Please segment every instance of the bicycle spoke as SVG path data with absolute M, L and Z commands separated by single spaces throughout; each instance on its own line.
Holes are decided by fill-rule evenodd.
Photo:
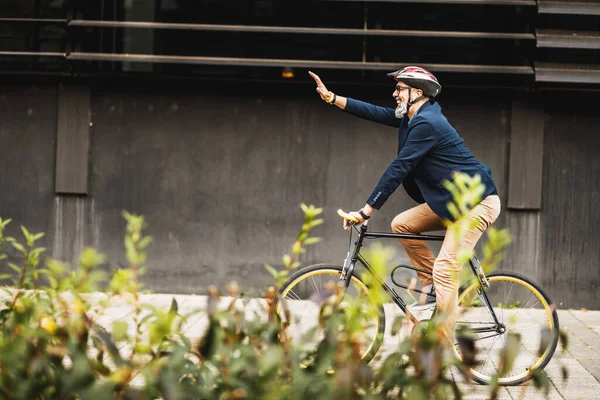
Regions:
M 474 341 L 478 341 L 486 339 L 493 337 L 499 337 L 503 335 L 502 333 L 494 333 L 488 336 L 483 337 L 475 339 L 474 340 Z
M 532 354 L 530 350 L 524 347 L 522 343 L 521 342 L 520 346 L 528 355 L 529 353 L 529 359 L 530 357 L 531 361 L 534 361 L 536 357 L 534 354 Z M 534 362 L 530 363 L 533 364 L 533 363 Z
M 513 367 L 510 371 L 506 372 L 508 373 L 512 373 L 514 371 L 518 372 L 521 370 L 520 367 L 521 365 L 525 364 L 525 368 L 523 369 L 528 372 L 531 368 L 531 366 L 536 363 L 535 362 L 536 357 L 526 348 L 521 344 L 520 343 L 520 348 L 524 350 L 524 352 L 520 352 L 514 362 Z M 530 356 L 526 358 L 530 361 L 518 362 L 522 357 L 519 357 L 524 355 L 524 353 L 528 354 Z
M 539 299 L 534 295 L 533 294 L 530 300 L 529 299 L 526 305 L 522 308 L 528 309 L 526 308 L 533 308 L 530 304 L 533 299 L 533 301 L 537 301 L 537 303 L 539 303 Z M 536 304 L 535 302 L 534 305 Z
M 319 286 L 318 288 L 315 280 L 313 275 L 312 277 L 311 275 L 310 280 L 315 290 L 315 293 L 320 293 L 320 291 Z
M 506 286 L 503 286 L 504 295 L 503 300 L 503 304 L 506 306 L 508 299 L 507 301 L 508 296 L 506 293 Z M 504 308 L 502 308 L 500 312 L 501 315 L 500 316 L 501 320 L 504 320 Z M 512 290 L 512 287 L 511 288 Z
M 291 294 L 293 294 L 294 297 L 289 297 L 290 299 L 295 300 L 303 300 L 292 290 L 291 289 L 288 293 L 288 295 Z M 286 294 L 286 298 L 288 298 L 287 296 Z
M 490 360 L 487 356 L 494 347 L 494 345 L 497 341 L 498 340 L 498 336 L 497 336 L 492 343 L 492 344 L 488 350 L 485 355 L 486 356 L 486 360 L 484 364 L 484 366 L 487 365 L 488 360 Z
M 502 335 L 496 335 L 496 336 L 493 341 L 491 345 L 486 354 L 486 357 L 492 349 L 493 349 L 495 344 L 501 336 Z

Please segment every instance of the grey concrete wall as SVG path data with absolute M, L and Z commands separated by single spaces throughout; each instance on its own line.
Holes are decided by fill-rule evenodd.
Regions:
M 14 218 L 10 233 L 17 235 L 19 223 L 49 234 L 43 240 L 52 256 L 73 261 L 82 246 L 91 245 L 110 256 L 106 271 L 126 265 L 123 248 L 124 223 L 122 209 L 147 216 L 147 233 L 153 236 L 145 283 L 153 292 L 203 293 L 209 284 L 223 285 L 235 279 L 250 290 L 257 290 L 271 281 L 262 264 L 280 265 L 282 254 L 289 252 L 302 221 L 301 202 L 324 207 L 325 223 L 313 232 L 325 240 L 309 248 L 302 262 L 343 262 L 348 239 L 335 210 L 360 208 L 395 154 L 396 130 L 355 118 L 320 101 L 312 85 L 191 85 L 112 84 L 103 82 L 92 84 L 89 194 L 85 196 L 54 196 L 54 175 L 56 128 L 56 86 L 1 85 L 0 134 L 0 180 L 4 194 L 0 198 L 0 216 Z M 541 282 L 563 307 L 600 307 L 600 298 L 594 292 L 600 282 L 598 263 L 598 213 L 595 209 L 600 188 L 595 127 L 600 122 L 591 105 L 568 109 L 552 106 L 557 99 L 548 95 L 546 111 L 543 206 L 539 211 L 512 211 L 505 208 L 496 226 L 510 228 L 514 239 L 501 268 L 522 272 Z M 510 146 L 510 112 L 517 93 L 451 89 L 440 99 L 443 109 L 476 157 L 490 166 L 505 206 Z M 396 214 L 415 205 L 400 188 L 371 222 L 372 230 L 389 230 L 389 223 Z M 370 89 L 338 85 L 331 88 L 344 95 L 354 96 L 383 105 L 393 105 L 388 86 Z M 408 262 L 396 241 L 386 241 L 397 249 L 396 262 Z

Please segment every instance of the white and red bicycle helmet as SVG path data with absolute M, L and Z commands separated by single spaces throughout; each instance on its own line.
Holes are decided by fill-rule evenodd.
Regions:
M 397 81 L 401 81 L 412 87 L 423 91 L 424 95 L 432 98 L 436 96 L 440 93 L 442 88 L 437 79 L 432 73 L 422 67 L 414 66 L 409 66 L 397 71 L 386 74 Z

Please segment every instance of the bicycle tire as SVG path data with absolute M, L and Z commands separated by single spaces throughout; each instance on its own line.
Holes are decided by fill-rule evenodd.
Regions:
M 559 336 L 559 321 L 556 309 L 550 298 L 538 283 L 518 273 L 505 271 L 496 271 L 487 276 L 491 286 L 485 291 L 488 296 L 492 294 L 492 290 L 499 291 L 499 282 L 510 282 L 521 286 L 523 292 L 528 291 L 532 294 L 532 298 L 542 305 L 543 311 L 537 311 L 532 307 L 523 309 L 529 310 L 527 322 L 531 323 L 532 319 L 541 318 L 544 324 L 547 320 L 551 336 L 551 340 L 545 348 L 538 350 L 538 354 L 543 350 L 542 355 L 528 368 L 514 376 L 508 376 L 498 377 L 498 384 L 504 386 L 519 385 L 531 379 L 533 370 L 543 369 L 551 360 L 557 347 Z M 503 316 L 506 309 L 507 318 L 513 319 L 518 312 L 513 304 L 501 303 L 496 307 L 493 302 L 495 300 L 489 300 L 494 308 L 499 310 L 494 314 Z M 464 302 L 468 302 L 467 296 L 474 290 L 478 288 L 480 284 L 476 283 L 463 290 L 459 298 L 459 308 L 466 305 L 465 314 L 477 309 Z M 475 382 L 486 385 L 492 381 L 493 375 L 478 371 L 472 368 L 469 372 L 471 377 Z M 454 346 L 454 355 L 461 359 L 460 352 L 458 346 Z M 524 352 L 520 351 L 519 357 L 532 353 L 528 351 Z M 545 343 L 540 333 L 540 345 Z M 462 322 L 457 321 L 457 330 Z M 510 293 L 517 286 L 511 286 Z M 524 337 L 531 342 L 531 336 Z M 533 335 L 531 331 L 526 335 Z M 515 303 L 518 307 L 521 303 Z M 487 310 L 482 306 L 481 309 Z
M 278 298 L 285 296 L 290 290 L 301 282 L 320 273 L 328 275 L 341 275 L 342 267 L 337 265 L 327 264 L 315 264 L 300 269 L 294 272 L 278 290 Z M 383 342 L 383 338 L 385 330 L 385 315 L 383 305 L 378 305 L 371 300 L 373 305 L 377 310 L 378 317 L 376 331 L 371 343 L 367 349 L 362 355 L 360 359 L 367 363 L 373 359 Z M 361 289 L 365 290 L 368 296 L 369 289 L 360 277 L 355 273 L 352 277 L 352 281 L 358 284 Z M 280 304 L 278 300 L 277 309 L 279 311 Z M 335 279 L 340 279 L 336 277 Z

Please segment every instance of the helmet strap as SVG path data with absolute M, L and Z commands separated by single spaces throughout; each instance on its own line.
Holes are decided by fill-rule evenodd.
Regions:
M 411 101 L 410 98 L 412 88 L 409 88 L 408 98 L 407 103 L 407 114 L 413 104 L 425 98 L 424 94 Z

